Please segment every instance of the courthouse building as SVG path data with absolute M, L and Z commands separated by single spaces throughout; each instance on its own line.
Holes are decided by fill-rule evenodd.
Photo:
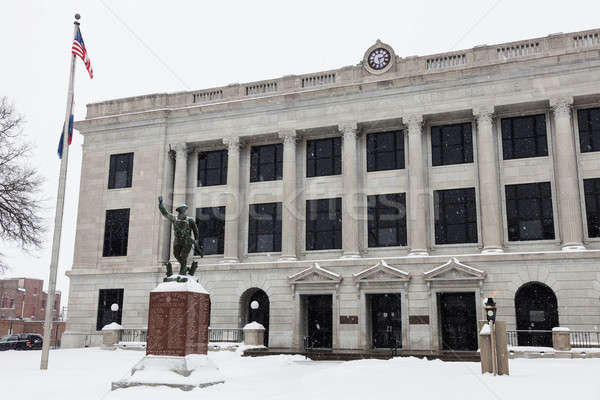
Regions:
M 99 330 L 114 318 L 126 328 L 146 328 L 149 291 L 161 282 L 171 253 L 171 226 L 157 209 L 157 197 L 162 194 L 168 207 L 185 201 L 198 223 L 206 256 L 195 255 L 200 281 L 212 295 L 211 327 L 238 328 L 255 319 L 267 327 L 269 347 L 300 349 L 306 336 L 315 347 L 341 349 L 401 348 L 415 350 L 476 350 L 476 320 L 483 319 L 482 299 L 492 296 L 498 303 L 498 319 L 507 321 L 509 329 L 548 330 L 557 325 L 593 331 L 600 323 L 600 29 L 545 37 L 426 56 L 398 56 L 391 45 L 378 41 L 357 58 L 358 64 L 334 70 L 188 92 L 148 95 L 88 104 L 86 119 L 75 124 L 84 137 L 80 195 L 74 259 L 70 272 L 69 315 L 63 345 L 99 344 Z M 520 344 L 545 344 L 525 335 Z M 114 302 L 120 306 L 116 315 L 109 308 Z

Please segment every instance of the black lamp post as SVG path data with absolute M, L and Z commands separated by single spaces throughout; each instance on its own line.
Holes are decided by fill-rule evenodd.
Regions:
M 495 322 L 497 309 L 496 304 L 493 299 L 490 296 L 484 304 L 485 309 L 486 313 L 486 317 L 488 322 Z

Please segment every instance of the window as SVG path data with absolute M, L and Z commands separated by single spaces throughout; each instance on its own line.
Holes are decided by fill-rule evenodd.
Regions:
M 224 237 L 225 215 L 225 206 L 217 207 L 196 208 L 196 221 L 205 256 L 206 255 L 217 254 L 224 254 Z
M 281 251 L 281 246 L 282 224 L 281 218 L 282 212 L 282 203 L 265 203 L 263 204 L 253 204 L 249 205 L 249 220 L 248 253 L 265 252 L 277 252 Z
M 368 247 L 374 247 L 397 246 L 406 246 L 407 242 L 406 219 L 406 202 L 404 193 L 373 195 L 367 197 L 368 211 Z
M 477 226 L 475 188 L 466 188 L 462 189 L 455 189 L 434 191 L 435 229 L 435 244 L 477 243 L 478 238 L 477 233 Z
M 312 177 L 332 175 L 337 175 L 341 174 L 341 137 L 330 138 L 315 140 L 307 140 L 307 177 Z
M 197 187 L 208 186 L 223 185 L 227 184 L 227 180 L 228 150 L 216 150 L 218 151 L 200 152 L 198 157 L 198 170 Z
M 600 108 L 594 108 L 592 109 L 588 109 L 578 110 L 578 122 L 580 145 L 580 152 L 587 152 L 600 151 Z
M 14 299 L 11 298 L 9 301 L 9 308 L 13 309 L 14 307 Z
M 106 210 L 105 230 L 104 234 L 103 257 L 120 256 L 127 256 L 127 250 L 129 222 L 130 209 L 122 209 Z
M 306 200 L 306 250 L 342 249 L 342 216 L 341 209 L 342 205 L 341 198 L 330 198 L 332 199 Z
M 105 326 L 113 322 L 120 324 L 122 323 L 123 295 L 125 289 L 99 289 L 99 296 L 97 318 L 96 330 L 100 330 Z M 114 303 L 118 305 L 118 311 L 112 311 L 111 307 Z
M 367 172 L 397 169 L 401 169 L 405 168 L 404 148 L 404 136 L 403 131 L 392 131 L 394 132 L 372 133 L 367 135 Z
M 283 153 L 283 144 L 279 143 L 270 145 L 256 146 L 251 147 L 251 157 L 250 178 L 250 182 L 270 181 L 282 179 Z
M 588 237 L 600 237 L 600 178 L 596 178 L 594 179 L 584 179 L 584 187 L 586 211 L 588 231 Z
M 503 159 L 505 160 L 532 157 L 548 156 L 546 130 L 545 114 L 539 115 L 509 118 L 504 118 L 501 123 L 502 135 Z
M 549 182 L 512 185 L 505 185 L 507 214 L 508 240 L 511 241 L 540 240 L 547 239 L 554 239 L 554 229 L 553 212 L 551 196 L 551 188 Z
M 125 153 L 123 154 L 112 154 L 110 157 L 109 176 L 108 189 L 114 189 L 132 187 L 133 159 L 133 153 Z
M 472 126 L 470 122 L 464 123 L 440 126 L 433 126 L 431 129 L 432 155 L 432 165 L 437 166 L 467 163 L 473 163 Z

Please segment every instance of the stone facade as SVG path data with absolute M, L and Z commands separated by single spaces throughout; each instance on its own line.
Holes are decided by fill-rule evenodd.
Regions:
M 332 295 L 332 347 L 337 348 L 370 348 L 372 344 L 368 298 L 376 293 L 400 293 L 403 349 L 442 349 L 438 293 L 475 293 L 477 319 L 483 319 L 481 299 L 492 296 L 498 303 L 498 318 L 515 329 L 515 293 L 526 282 L 540 282 L 551 288 L 557 297 L 560 325 L 576 329 L 591 329 L 600 324 L 600 239 L 588 237 L 583 194 L 583 179 L 600 177 L 600 152 L 580 152 L 576 110 L 600 106 L 600 45 L 597 30 L 565 34 L 422 57 L 399 58 L 388 45 L 379 42 L 373 47 L 389 49 L 393 59 L 380 71 L 366 65 L 368 52 L 361 63 L 341 69 L 193 92 L 150 95 L 89 104 L 87 117 L 75 127 L 85 136 L 74 263 L 70 272 L 69 315 L 63 345 L 82 346 L 85 336 L 99 344 L 96 327 L 99 288 L 124 288 L 122 325 L 126 328 L 146 327 L 149 291 L 160 282 L 170 253 L 170 226 L 157 210 L 156 197 L 162 193 L 169 204 L 187 201 L 191 211 L 199 207 L 227 206 L 224 254 L 197 258 L 201 283 L 211 294 L 211 327 L 244 327 L 242 296 L 250 287 L 262 289 L 270 300 L 268 341 L 270 347 L 300 348 L 307 332 L 303 298 L 314 293 Z M 545 181 L 551 183 L 555 240 L 508 241 L 504 185 Z M 471 244 L 435 245 L 433 190 L 475 187 L 478 241 Z M 367 238 L 366 195 L 406 192 L 408 246 L 369 248 Z M 343 249 L 311 251 L 305 250 L 305 200 L 343 197 Z M 500 118 L 544 113 L 546 120 L 548 156 L 503 160 Z M 432 167 L 430 130 L 436 124 L 471 122 L 473 133 L 473 163 Z M 282 202 L 282 252 L 248 254 L 248 204 Z M 366 167 L 366 134 L 397 129 L 404 130 L 406 168 L 368 173 Z M 307 139 L 342 136 L 342 175 L 306 178 L 306 143 Z M 105 209 L 130 208 L 130 219 L 127 257 L 102 257 Z M 283 180 L 249 182 L 251 145 L 283 143 Z M 228 148 L 227 185 L 196 187 L 197 152 Z M 107 190 L 110 154 L 134 152 L 132 187 Z

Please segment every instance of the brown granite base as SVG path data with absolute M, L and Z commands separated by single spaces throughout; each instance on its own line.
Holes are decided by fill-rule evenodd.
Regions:
M 173 356 L 186 356 L 190 354 L 207 354 L 208 348 L 208 329 L 210 321 L 210 299 L 208 294 L 188 291 L 172 291 L 150 292 L 146 355 Z

